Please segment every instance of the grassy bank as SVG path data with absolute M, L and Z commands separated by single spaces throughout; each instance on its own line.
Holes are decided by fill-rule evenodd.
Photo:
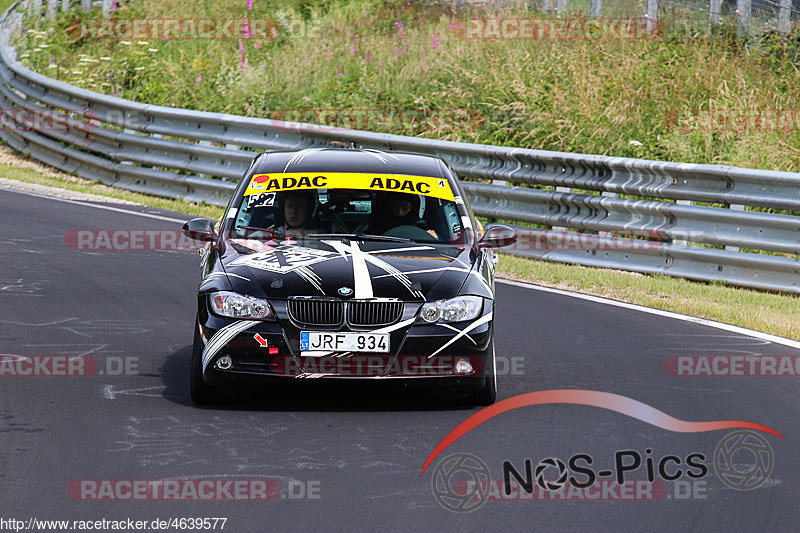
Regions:
M 334 124 L 427 137 L 565 151 L 800 171 L 800 116 L 790 113 L 800 107 L 800 75 L 796 64 L 797 46 L 791 40 L 754 49 L 739 41 L 731 27 L 694 33 L 669 26 L 661 35 L 650 39 L 496 40 L 464 39 L 463 27 L 470 16 L 543 16 L 513 8 L 488 13 L 459 11 L 413 3 L 370 0 L 303 2 L 272 2 L 256 0 L 248 11 L 246 0 L 219 0 L 213 3 L 176 0 L 137 0 L 117 7 L 114 17 L 141 19 L 186 18 L 276 20 L 277 38 L 264 39 L 262 34 L 224 40 L 163 38 L 98 39 L 103 33 L 86 20 L 100 17 L 98 10 L 61 15 L 56 23 L 38 27 L 30 20 L 19 44 L 21 61 L 36 70 L 86 88 L 143 102 L 264 117 L 320 119 L 320 113 L 301 113 L 310 110 L 386 110 L 381 118 L 364 124 L 346 113 L 326 115 Z M 703 131 L 708 122 L 695 122 L 693 110 L 733 110 L 752 117 L 766 116 L 772 110 L 780 110 L 789 130 L 765 131 L 754 122 L 740 130 L 729 124 L 718 131 Z M 440 114 L 433 120 L 410 121 L 390 114 L 400 110 Z M 469 115 L 447 115 L 454 109 L 468 110 Z

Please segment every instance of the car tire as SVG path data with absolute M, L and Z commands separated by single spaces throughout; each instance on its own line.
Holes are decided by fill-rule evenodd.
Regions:
M 496 368 L 496 363 L 493 338 L 490 342 L 490 355 L 486 362 L 483 384 L 473 392 L 472 401 L 473 405 L 487 406 L 491 405 L 496 401 L 497 391 Z
M 203 380 L 202 363 L 202 358 L 204 347 L 199 328 L 199 321 L 196 321 L 194 329 L 194 337 L 190 376 L 190 395 L 193 402 L 198 405 L 207 405 L 212 403 L 218 398 L 215 389 Z

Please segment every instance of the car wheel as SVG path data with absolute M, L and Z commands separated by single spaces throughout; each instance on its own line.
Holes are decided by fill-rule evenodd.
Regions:
M 194 337 L 190 376 L 190 395 L 193 402 L 199 405 L 206 405 L 212 403 L 217 397 L 215 389 L 203 380 L 202 369 L 202 356 L 204 349 L 204 345 L 200 333 L 198 320 L 196 321 L 194 329 Z
M 496 363 L 493 339 L 490 342 L 490 356 L 487 361 L 484 373 L 484 384 L 473 392 L 472 400 L 475 405 L 488 406 L 493 404 L 496 400 L 497 391 L 496 370 Z

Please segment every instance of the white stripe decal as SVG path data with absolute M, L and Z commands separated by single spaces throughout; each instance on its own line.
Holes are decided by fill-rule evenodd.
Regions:
M 435 325 L 437 325 L 441 327 L 444 327 L 451 330 L 457 332 L 462 331 L 448 324 L 439 323 Z M 477 345 L 476 341 L 474 341 L 470 335 L 466 334 L 464 336 L 468 339 L 475 345 Z
M 351 248 L 354 279 L 354 298 L 359 299 L 368 299 L 374 297 L 372 283 L 366 262 L 366 254 L 360 250 L 357 243 L 351 241 Z
M 407 320 L 393 325 L 384 327 L 373 331 L 370 333 L 389 333 L 396 330 L 411 324 L 416 321 L 416 317 L 413 317 Z
M 305 280 L 320 292 L 324 295 L 324 292 L 321 286 L 321 278 L 309 268 L 304 266 L 298 268 L 293 271 Z
M 259 323 L 259 321 L 253 320 L 243 320 L 229 325 L 219 330 L 207 343 L 202 356 L 203 369 L 205 369 L 212 358 L 234 337 L 250 327 Z
M 412 282 L 404 273 L 392 265 L 382 260 L 369 255 L 365 255 L 366 260 L 390 274 L 398 281 L 404 285 L 408 289 L 410 293 L 418 298 L 424 297 L 421 291 L 414 291 L 412 288 Z
M 446 267 L 442 267 L 429 269 L 408 271 L 402 272 L 407 275 L 423 273 L 427 273 L 445 271 L 449 270 L 461 272 L 471 272 L 470 269 L 448 266 Z M 383 274 L 385 275 L 374 276 L 374 279 L 384 278 L 392 275 L 390 274 Z
M 324 150 L 324 148 L 307 148 L 309 149 L 304 149 L 294 154 L 287 163 L 284 169 L 284 173 L 293 164 L 302 162 L 305 158 L 314 154 L 320 151 Z
M 366 262 L 369 257 L 365 252 L 361 251 L 356 242 L 350 241 L 350 246 L 338 241 L 322 241 L 326 244 L 330 246 L 346 258 L 347 253 L 351 254 L 353 270 L 354 286 L 354 297 L 358 299 L 374 298 L 372 283 Z
M 491 320 L 493 316 L 493 312 L 491 312 L 469 325 L 458 334 L 445 344 L 433 353 L 429 358 L 434 356 L 440 352 L 460 338 L 465 335 L 470 331 Z
M 427 250 L 431 250 L 435 248 L 428 246 L 416 246 L 414 247 L 407 247 L 391 249 L 381 249 L 364 253 L 379 255 L 399 252 L 414 251 Z
M 388 164 L 388 160 L 376 153 L 369 151 L 364 150 L 364 154 L 365 152 L 366 154 L 376 158 L 377 159 L 385 165 Z
M 202 341 L 204 346 L 207 345 L 207 340 L 205 335 L 203 331 L 202 330 L 202 326 L 201 326 L 198 321 L 198 327 L 201 338 Z
M 393 154 L 386 152 L 374 149 L 362 149 L 363 152 L 371 152 L 383 155 L 384 156 L 391 157 L 399 162 L 400 158 Z

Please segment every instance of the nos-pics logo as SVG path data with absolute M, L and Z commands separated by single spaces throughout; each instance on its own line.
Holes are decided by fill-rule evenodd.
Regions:
M 714 451 L 713 462 L 715 471 L 720 480 L 728 487 L 743 491 L 754 489 L 762 485 L 770 478 L 774 465 L 774 452 L 766 439 L 761 435 L 753 431 L 743 430 L 728 434 L 719 442 Z M 434 496 L 439 504 L 446 509 L 455 512 L 470 512 L 479 508 L 489 499 L 492 480 L 490 469 L 486 463 L 474 455 L 466 453 L 455 453 L 446 457 L 439 462 L 433 471 L 431 483 Z M 557 458 L 546 458 L 538 464 L 534 474 L 536 482 L 542 489 L 549 491 L 559 490 L 566 485 L 569 472 L 565 463 Z M 553 478 L 553 471 L 557 471 L 557 475 Z

